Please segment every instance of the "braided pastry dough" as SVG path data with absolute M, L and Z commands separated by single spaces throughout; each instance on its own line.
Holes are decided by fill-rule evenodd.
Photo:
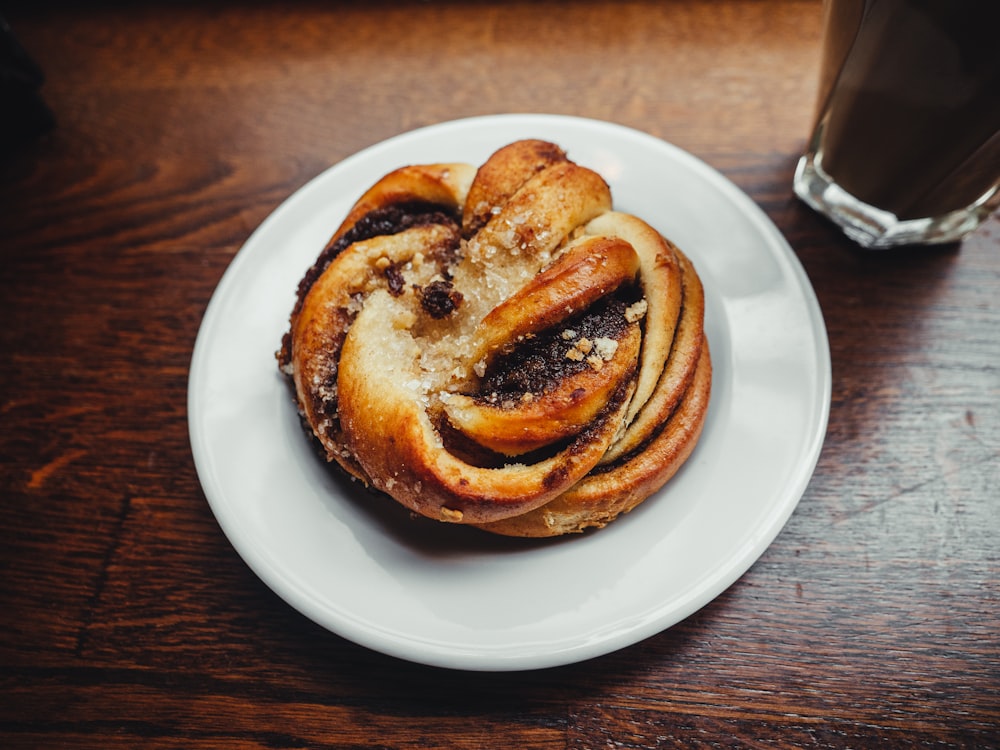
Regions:
M 599 175 L 574 163 L 554 144 L 529 139 L 502 148 L 479 168 L 460 163 L 408 166 L 388 174 L 362 195 L 302 281 L 278 359 L 293 384 L 299 411 L 331 461 L 421 515 L 514 536 L 551 536 L 604 525 L 660 488 L 687 458 L 699 437 L 710 392 L 711 364 L 703 330 L 704 303 L 700 281 L 689 259 L 641 219 L 613 210 L 609 187 Z

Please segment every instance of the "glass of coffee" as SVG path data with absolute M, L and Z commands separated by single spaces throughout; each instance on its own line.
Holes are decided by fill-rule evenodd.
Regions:
M 971 232 L 1000 205 L 1000 0 L 823 0 L 824 34 L 819 98 L 815 126 L 805 154 L 799 161 L 793 187 L 799 198 L 839 225 L 847 235 L 866 248 L 953 242 Z

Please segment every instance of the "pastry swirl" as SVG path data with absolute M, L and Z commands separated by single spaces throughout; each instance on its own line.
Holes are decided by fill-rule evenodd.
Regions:
M 304 277 L 277 359 L 293 385 L 299 412 L 331 461 L 420 515 L 443 521 L 470 524 L 495 533 L 519 536 L 551 536 L 604 525 L 660 488 L 688 457 L 698 439 L 708 404 L 712 368 L 703 329 L 704 302 L 699 275 L 682 252 L 639 218 L 613 210 L 610 190 L 599 174 L 573 163 L 557 145 L 528 139 L 503 147 L 478 168 L 460 163 L 408 166 L 389 173 L 362 195 Z

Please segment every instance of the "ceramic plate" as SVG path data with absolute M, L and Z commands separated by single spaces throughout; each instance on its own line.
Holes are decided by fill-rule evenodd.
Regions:
M 474 670 L 511 670 L 552 667 L 615 651 L 664 630 L 699 609 L 736 581 L 774 540 L 797 504 L 814 470 L 826 429 L 831 387 L 829 351 L 823 319 L 811 285 L 783 236 L 747 196 L 707 165 L 668 143 L 619 125 L 562 116 L 506 115 L 454 121 L 408 133 L 369 148 L 327 170 L 288 198 L 252 235 L 227 269 L 208 307 L 195 346 L 189 382 L 190 435 L 197 469 L 208 501 L 228 539 L 256 574 L 291 606 L 336 634 L 377 651 L 429 665 Z M 483 162 L 495 149 L 526 136 L 558 142 L 574 161 L 597 170 L 611 185 L 616 208 L 644 218 L 688 253 L 701 274 L 706 292 L 706 331 L 712 348 L 715 374 L 709 410 L 700 443 L 686 465 L 658 494 L 601 531 L 548 541 L 509 540 L 454 526 L 412 521 L 400 506 L 334 474 L 310 449 L 274 357 L 288 320 L 297 283 L 356 198 L 386 172 L 404 164 L 449 161 Z

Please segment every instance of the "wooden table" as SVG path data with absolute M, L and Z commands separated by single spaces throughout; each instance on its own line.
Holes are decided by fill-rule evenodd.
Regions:
M 789 182 L 811 120 L 818 64 L 819 3 L 793 0 L 713 2 L 586 2 L 174 3 L 15 5 L 6 20 L 48 78 L 41 93 L 56 116 L 56 129 L 5 158 L 0 185 L 0 488 L 0 747 L 394 748 L 825 747 L 997 747 L 1000 738 L 1000 224 L 995 218 L 956 248 L 861 253 L 792 196 Z M 421 125 L 500 111 L 571 114 L 618 122 L 669 140 L 717 168 L 751 196 L 786 235 L 815 287 L 829 329 L 834 393 L 828 435 L 814 477 L 785 529 L 749 572 L 715 601 L 666 632 L 585 663 L 532 672 L 472 673 L 419 666 L 366 650 L 322 629 L 285 604 L 252 573 L 223 536 L 199 485 L 188 440 L 185 392 L 192 347 L 206 305 L 225 268 L 251 232 L 286 196 L 327 167 L 370 144 Z

